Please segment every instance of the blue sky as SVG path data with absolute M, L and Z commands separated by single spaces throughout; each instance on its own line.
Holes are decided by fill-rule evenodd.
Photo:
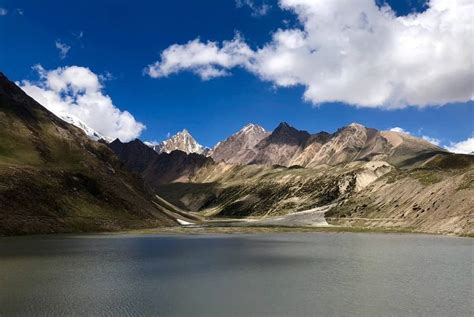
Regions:
M 257 123 L 270 130 L 283 120 L 300 129 L 316 132 L 323 130 L 331 132 L 344 125 L 353 122 L 380 129 L 399 127 L 416 135 L 436 138 L 444 145 L 468 139 L 473 133 L 474 103 L 468 100 L 443 103 L 437 106 L 417 107 L 404 105 L 399 109 L 391 110 L 371 104 L 347 105 L 351 97 L 341 97 L 342 102 L 315 102 L 316 98 L 304 101 L 305 85 L 298 84 L 287 87 L 278 83 L 279 78 L 264 76 L 261 70 L 253 72 L 241 65 L 234 66 L 218 65 L 226 75 L 204 80 L 184 66 L 166 76 L 152 77 L 143 72 L 147 66 L 160 60 L 160 54 L 173 44 L 184 44 L 197 38 L 202 44 L 213 40 L 218 44 L 232 40 L 238 33 L 253 51 L 272 41 L 272 36 L 278 29 L 303 28 L 294 10 L 282 10 L 276 1 L 150 1 L 44 1 L 0 0 L 0 43 L 0 70 L 14 81 L 38 81 L 38 70 L 32 67 L 39 64 L 47 71 L 74 65 L 88 68 L 103 79 L 100 91 L 111 98 L 114 107 L 130 112 L 136 120 L 146 126 L 139 137 L 144 140 L 159 140 L 184 128 L 188 129 L 200 143 L 210 146 L 233 133 L 249 122 Z M 423 1 L 409 0 L 391 0 L 387 2 L 398 16 L 424 11 L 427 6 Z M 67 50 L 61 56 L 60 45 Z M 267 9 L 260 11 L 262 4 L 267 4 Z M 466 65 L 472 74 L 472 63 Z M 379 48 L 374 44 L 370 52 Z

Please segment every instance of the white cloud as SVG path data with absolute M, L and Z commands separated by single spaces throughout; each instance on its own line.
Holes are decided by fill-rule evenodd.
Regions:
M 440 140 L 436 138 L 424 135 L 420 135 L 420 133 L 422 129 L 420 129 L 417 136 L 415 137 L 419 137 L 428 142 L 429 142 L 434 145 L 439 146 L 441 145 L 441 140 Z M 409 135 L 413 135 L 411 132 L 404 129 L 400 127 L 392 127 L 394 128 L 390 128 L 389 131 L 406 134 Z
M 111 98 L 103 92 L 103 87 L 98 76 L 88 68 L 77 66 L 62 67 L 52 70 L 45 70 L 42 66 L 38 65 L 34 67 L 38 72 L 40 79 L 37 83 L 25 80 L 18 84 L 29 95 L 56 115 L 60 116 L 64 114 L 69 114 L 78 118 L 94 130 L 102 135 L 113 139 L 118 138 L 125 142 L 132 140 L 140 135 L 145 126 L 141 123 L 136 121 L 134 117 L 127 111 L 122 111 L 114 105 Z
M 19 8 L 17 8 L 16 11 L 18 15 L 24 15 L 24 13 L 23 9 Z
M 469 154 L 474 153 L 474 137 L 469 137 L 468 139 L 455 143 L 450 143 L 450 146 L 446 146 L 446 149 L 451 152 L 456 153 Z
M 235 1 L 237 8 L 241 8 L 245 6 L 249 7 L 252 13 L 252 16 L 257 17 L 263 16 L 267 14 L 272 7 L 272 6 L 264 2 L 263 2 L 259 5 L 254 1 L 256 0 L 235 0 Z
M 400 127 L 394 127 L 388 130 L 394 132 L 402 133 L 406 134 L 411 135 L 411 133 L 407 131 Z
M 68 45 L 62 42 L 58 38 L 55 43 L 56 48 L 59 50 L 59 55 L 61 59 L 65 59 L 66 58 L 69 51 L 71 47 Z
M 250 57 L 253 53 L 251 49 L 243 42 L 238 34 L 232 41 L 224 41 L 221 48 L 217 43 L 213 42 L 202 43 L 198 38 L 183 45 L 172 45 L 161 53 L 161 61 L 148 66 L 145 70 L 148 75 L 154 78 L 165 77 L 183 70 L 188 70 L 193 72 L 199 76 L 204 80 L 228 75 L 226 69 L 241 65 L 247 64 Z
M 420 131 L 423 129 L 420 129 L 416 136 L 434 145 L 445 148 L 447 150 L 454 153 L 460 153 L 469 154 L 474 152 L 474 137 L 471 137 L 465 140 L 458 142 L 451 142 L 447 145 L 439 139 L 425 135 L 420 135 Z M 413 135 L 412 133 L 400 127 L 394 127 L 388 130 L 390 131 L 407 134 L 408 135 Z
M 433 145 L 440 146 L 441 142 L 440 140 L 436 138 L 423 135 L 422 134 L 421 138 L 426 141 L 432 143 Z
M 262 47 L 253 50 L 239 37 L 221 44 L 214 42 L 202 42 L 198 38 L 183 45 L 174 44 L 162 52 L 161 59 L 148 67 L 147 72 L 151 77 L 163 77 L 182 71 L 192 71 L 205 80 L 226 75 L 235 67 L 242 67 L 262 78 L 282 87 L 301 85 L 305 87 L 304 99 L 315 104 L 338 101 L 358 106 L 389 109 L 402 108 L 411 105 L 422 107 L 474 100 L 474 74 L 472 60 L 474 53 L 472 14 L 474 10 L 474 0 L 430 0 L 424 12 L 397 17 L 388 5 L 378 7 L 374 0 L 280 0 L 279 6 L 296 14 L 302 27 L 275 30 L 271 41 Z
M 4 8 L 1 8 L 0 6 L 0 16 L 4 16 L 8 14 L 8 10 Z

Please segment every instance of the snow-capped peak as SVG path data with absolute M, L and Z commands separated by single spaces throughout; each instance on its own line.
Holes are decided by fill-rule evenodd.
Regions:
M 175 150 L 179 150 L 187 153 L 187 154 L 191 153 L 204 154 L 210 150 L 206 148 L 198 143 L 192 136 L 187 129 L 184 129 L 168 139 L 158 143 L 150 142 L 146 142 L 147 145 L 153 148 L 156 152 L 160 153 L 164 152 L 169 153 Z
M 258 125 L 252 123 L 248 123 L 250 124 L 245 125 L 239 132 L 245 133 L 254 132 L 258 133 L 262 133 L 266 132 L 264 128 Z
M 87 136 L 91 139 L 96 141 L 102 139 L 108 142 L 112 142 L 112 139 L 108 137 L 102 135 L 93 129 L 91 128 L 81 120 L 78 118 L 70 114 L 66 113 L 60 113 L 58 116 L 64 121 L 75 126 L 84 131 Z

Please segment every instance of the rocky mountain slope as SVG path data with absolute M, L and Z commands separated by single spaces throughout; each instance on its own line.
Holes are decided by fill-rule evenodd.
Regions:
M 384 162 L 359 162 L 342 167 L 327 167 L 316 169 L 311 168 L 258 165 L 230 165 L 221 163 L 202 169 L 193 177 L 189 183 L 180 183 L 164 184 L 158 188 L 158 192 L 165 198 L 182 207 L 194 211 L 202 211 L 207 214 L 231 217 L 261 216 L 270 215 L 281 215 L 296 211 L 308 209 L 321 205 L 325 205 L 342 196 L 359 190 L 382 175 L 391 171 L 393 167 Z
M 202 168 L 214 163 L 212 159 L 203 155 L 192 153 L 188 154 L 182 151 L 176 150 L 169 153 L 164 152 L 159 154 L 139 140 L 135 140 L 127 143 L 123 143 L 118 139 L 108 145 L 113 150 L 128 169 L 141 175 L 149 186 L 154 187 L 163 183 L 178 182 L 186 182 L 198 171 Z
M 279 223 L 284 223 L 282 216 L 315 209 L 325 210 L 328 223 L 367 227 L 386 227 L 427 232 L 474 234 L 473 216 L 474 204 L 474 156 L 452 154 L 426 141 L 403 133 L 377 130 L 353 123 L 333 133 L 322 132 L 311 134 L 282 123 L 271 133 L 251 123 L 210 150 L 201 147 L 185 129 L 153 149 L 139 140 L 123 143 L 119 139 L 109 143 L 92 141 L 100 135 L 83 127 L 73 118 L 65 118 L 71 125 L 50 113 L 4 77 L 0 76 L 0 209 L 0 234 L 103 230 L 176 224 L 177 213 L 182 221 L 190 220 L 186 210 L 214 217 L 259 217 L 278 216 Z M 176 205 L 170 210 L 168 201 Z
M 270 134 L 257 125 L 249 125 L 216 146 L 212 155 L 215 161 L 204 156 L 177 151 L 157 155 L 138 140 L 127 144 L 119 143 L 128 150 L 114 150 L 130 168 L 139 172 L 155 190 L 161 196 L 183 209 L 215 217 L 258 217 L 281 216 L 321 207 L 328 211 L 325 216 L 330 223 L 368 227 L 388 227 L 404 230 L 464 234 L 474 234 L 474 226 L 471 220 L 474 207 L 474 156 L 452 154 L 426 141 L 401 133 L 367 128 L 359 124 L 351 124 L 331 134 L 326 132 L 311 134 L 282 123 Z M 147 165 L 142 161 L 149 156 L 153 157 Z M 109 146 L 114 147 L 119 140 Z
M 154 187 L 161 184 L 173 182 L 187 182 L 201 169 L 214 163 L 212 159 L 203 155 L 192 153 L 188 154 L 179 150 L 175 150 L 170 153 L 162 153 L 158 155 L 156 159 L 152 161 L 150 165 L 143 171 L 142 175 L 147 183 Z
M 170 153 L 173 151 L 178 150 L 186 153 L 187 154 L 194 153 L 207 155 L 205 154 L 210 150 L 199 144 L 187 130 L 184 129 L 168 139 L 156 144 L 148 143 L 149 146 L 158 153 Z
M 474 156 L 470 155 L 444 154 L 438 154 L 425 162 L 421 167 L 410 169 L 396 169 L 379 178 L 362 190 L 339 202 L 326 216 L 330 223 L 334 224 L 365 227 L 384 227 L 412 229 L 418 231 L 436 233 L 452 233 L 462 235 L 474 235 Z
M 90 140 L 82 130 L 58 118 L 24 93 L 22 90 L 0 73 L 0 235 L 10 234 L 115 230 L 124 228 L 172 225 L 177 222 L 156 208 L 152 201 L 154 197 L 145 188 L 142 180 L 126 171 L 111 150 L 104 144 Z
M 108 144 L 108 145 L 112 150 L 125 165 L 129 170 L 135 172 L 139 174 L 143 173 L 151 163 L 158 157 L 158 153 L 138 139 L 136 139 L 127 143 L 122 143 L 119 139 L 115 139 L 114 141 Z
M 265 132 L 261 127 L 254 125 L 247 126 L 237 133 L 224 141 L 217 144 L 213 151 L 212 156 L 216 162 L 223 162 L 231 164 L 254 164 L 290 166 L 295 165 L 306 167 L 314 167 L 320 165 L 329 165 L 333 166 L 356 161 L 383 160 L 398 166 L 415 165 L 433 155 L 445 152 L 445 150 L 426 141 L 403 133 L 388 131 L 379 131 L 375 129 L 368 128 L 356 123 L 346 126 L 331 134 L 323 131 L 312 135 L 306 131 L 298 130 L 283 121 L 272 133 Z
M 288 166 L 292 158 L 300 152 L 305 147 L 306 143 L 311 136 L 308 132 L 298 130 L 283 122 L 267 137 L 261 141 L 256 146 L 256 156 L 252 159 L 251 163 L 257 164 L 278 165 Z
M 322 165 L 306 168 L 299 166 L 288 167 L 263 165 L 233 165 L 221 163 L 201 169 L 189 182 L 182 183 L 178 182 L 163 184 L 157 187 L 157 192 L 166 199 L 186 210 L 198 211 L 205 215 L 217 217 L 262 217 L 292 214 L 322 206 L 329 206 L 326 216 L 329 223 L 349 226 L 376 227 L 437 233 L 453 233 L 461 235 L 474 235 L 473 213 L 474 209 L 474 156 L 442 153 L 433 156 L 415 168 L 399 168 L 384 161 L 358 161 L 336 166 Z
M 439 233 L 474 234 L 474 225 L 471 220 L 474 207 L 474 156 L 452 154 L 424 140 L 401 133 L 389 131 L 380 131 L 355 124 L 344 127 L 332 134 L 322 132 L 312 135 L 282 123 L 270 134 L 257 130 L 258 137 L 247 137 L 245 132 L 256 128 L 244 129 L 217 146 L 213 155 L 218 163 L 209 164 L 193 172 L 185 182 L 173 180 L 159 184 L 156 189 L 159 194 L 184 209 L 199 212 L 205 215 L 221 217 L 262 217 L 284 215 L 328 205 L 327 219 L 330 223 L 366 227 L 388 227 L 397 229 Z
M 383 160 L 398 166 L 403 166 L 413 164 L 435 154 L 444 152 L 446 151 L 424 140 L 400 133 L 396 132 L 380 131 L 365 127 L 359 124 L 354 123 L 346 127 L 340 129 L 328 138 L 326 142 L 321 144 L 317 153 L 306 153 L 305 148 L 297 160 L 290 163 L 295 163 L 302 159 L 307 163 L 303 165 L 310 167 L 322 164 L 335 165 L 359 160 L 363 161 L 378 160 Z
M 226 162 L 232 164 L 246 164 L 252 161 L 257 154 L 256 145 L 271 134 L 262 127 L 254 124 L 249 124 L 225 140 L 219 143 L 213 148 L 211 156 L 216 162 Z

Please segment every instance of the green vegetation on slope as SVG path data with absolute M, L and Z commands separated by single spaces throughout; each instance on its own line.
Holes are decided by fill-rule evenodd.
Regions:
M 35 233 L 116 230 L 127 228 L 140 228 L 174 224 L 174 221 L 154 207 L 152 203 L 153 197 L 144 186 L 141 179 L 125 171 L 111 150 L 103 144 L 89 140 L 82 131 L 62 121 L 25 94 L 15 85 L 0 74 L 0 235 Z

